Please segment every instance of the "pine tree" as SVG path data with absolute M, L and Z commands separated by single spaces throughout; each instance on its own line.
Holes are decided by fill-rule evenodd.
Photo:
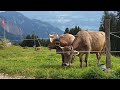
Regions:
M 68 27 L 67 29 L 66 27 L 64 34 L 65 34 L 70 32 Z
M 103 14 L 100 24 L 99 31 L 104 31 L 104 16 Z
M 71 28 L 70 30 L 70 34 L 75 35 L 80 31 L 81 31 L 81 28 L 76 26 L 74 27 L 76 28 Z

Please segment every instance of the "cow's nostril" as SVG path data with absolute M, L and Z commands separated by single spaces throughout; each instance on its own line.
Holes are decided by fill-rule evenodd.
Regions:
M 67 64 L 64 64 L 64 66 L 67 66 Z

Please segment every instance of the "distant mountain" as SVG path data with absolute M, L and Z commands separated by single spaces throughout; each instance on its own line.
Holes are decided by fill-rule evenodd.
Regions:
M 55 25 L 55 26 L 60 28 L 60 29 L 64 31 L 66 27 L 67 28 L 74 28 L 75 26 L 79 26 L 79 27 L 84 30 L 88 29 L 86 30 L 91 30 L 98 31 L 99 29 L 100 24 L 102 16 L 104 11 L 17 11 L 20 12 L 24 15 L 30 18 L 34 18 L 37 19 L 50 23 L 51 25 Z
M 48 33 L 54 33 L 63 34 L 63 31 L 56 27 L 51 25 L 52 24 L 46 23 L 48 22 L 43 22 L 39 20 L 34 19 L 30 19 L 26 17 L 22 14 L 18 12 L 12 11 L 9 11 L 5 12 L 1 12 L 0 15 L 0 23 L 4 17 L 5 23 L 5 25 L 6 37 L 10 39 L 19 39 L 19 40 L 23 37 L 24 37 L 29 34 L 33 34 L 33 32 L 41 38 L 48 38 Z M 3 36 L 3 29 L 0 24 L 0 36 Z

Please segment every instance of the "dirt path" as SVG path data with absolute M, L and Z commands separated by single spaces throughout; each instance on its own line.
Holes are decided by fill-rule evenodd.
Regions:
M 9 76 L 8 74 L 0 73 L 0 79 L 35 79 L 33 78 L 27 78 L 23 76 Z

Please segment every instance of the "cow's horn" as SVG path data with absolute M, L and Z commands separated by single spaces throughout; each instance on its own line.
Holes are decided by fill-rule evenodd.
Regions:
M 60 46 L 61 45 L 56 45 L 56 47 L 58 47 L 62 49 L 65 48 Z
M 79 52 L 75 50 L 74 49 L 74 54 L 77 55 L 79 54 Z
M 59 39 L 59 35 L 57 34 L 56 33 L 56 38 Z
M 50 37 L 54 35 L 49 34 Z

